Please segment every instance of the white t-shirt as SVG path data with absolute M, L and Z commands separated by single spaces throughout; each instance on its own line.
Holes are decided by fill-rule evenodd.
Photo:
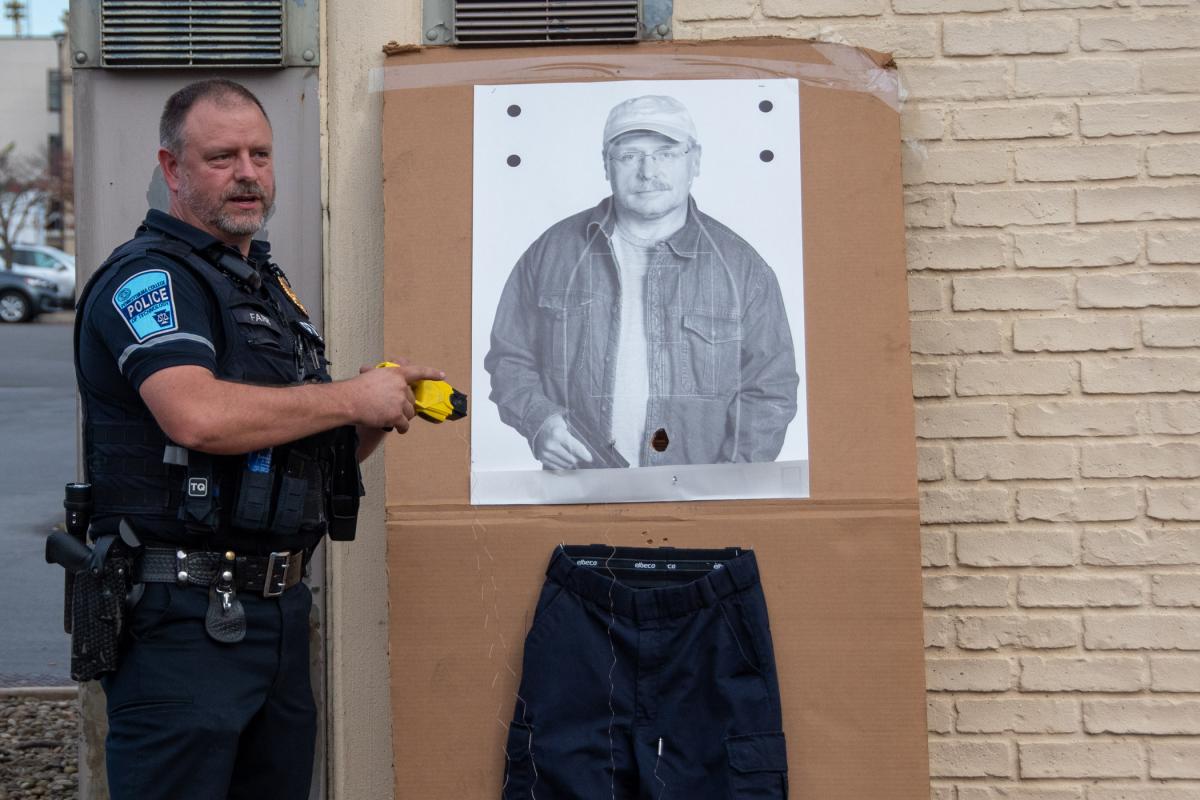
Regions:
M 646 276 L 653 259 L 657 241 L 639 239 L 625 232 L 618 226 L 612 240 L 619 273 L 621 290 L 620 307 L 620 325 L 613 394 L 612 436 L 617 450 L 632 466 L 639 466 L 644 442 L 649 384 L 648 346 L 645 324 L 645 290 Z

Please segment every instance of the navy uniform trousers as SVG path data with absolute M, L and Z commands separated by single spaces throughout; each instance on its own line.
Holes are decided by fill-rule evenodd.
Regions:
M 503 800 L 787 800 L 787 757 L 778 684 L 766 606 L 754 552 L 731 550 L 664 549 L 569 546 L 555 550 L 525 645 L 522 678 L 507 741 Z M 719 562 L 720 568 L 688 581 L 638 587 L 604 571 L 610 558 L 658 562 L 683 559 Z
M 205 634 L 204 619 L 209 603 L 207 588 L 149 582 L 130 619 L 130 637 L 118 671 L 104 677 L 109 724 L 106 752 L 111 800 L 305 800 L 308 796 L 314 757 L 316 710 L 310 685 L 308 655 L 310 589 L 301 582 L 274 599 L 247 592 L 238 593 L 247 615 L 246 639 L 234 644 L 220 644 Z

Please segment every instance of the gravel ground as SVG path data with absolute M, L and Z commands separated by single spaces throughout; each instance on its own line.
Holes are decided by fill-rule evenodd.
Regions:
M 0 698 L 0 800 L 75 800 L 78 792 L 77 765 L 77 743 L 80 736 L 80 726 L 77 700 L 49 700 L 29 698 Z

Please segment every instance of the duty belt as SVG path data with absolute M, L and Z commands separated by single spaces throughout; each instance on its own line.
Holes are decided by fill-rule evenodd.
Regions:
M 215 584 L 223 571 L 233 572 L 233 585 L 237 590 L 260 593 L 264 597 L 276 597 L 301 581 L 303 576 L 304 552 L 274 552 L 267 556 L 238 556 L 231 552 L 190 551 L 148 547 L 143 550 L 135 575 L 137 582 L 176 583 L 182 586 L 193 585 L 206 587 Z

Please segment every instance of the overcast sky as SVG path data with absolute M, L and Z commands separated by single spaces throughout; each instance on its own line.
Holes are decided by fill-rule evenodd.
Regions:
M 26 15 L 22 29 L 23 35 L 45 36 L 63 30 L 61 22 L 62 14 L 68 8 L 69 0 L 24 0 L 26 8 Z M 14 29 L 12 20 L 5 15 L 0 15 L 0 35 L 7 36 L 13 35 Z

